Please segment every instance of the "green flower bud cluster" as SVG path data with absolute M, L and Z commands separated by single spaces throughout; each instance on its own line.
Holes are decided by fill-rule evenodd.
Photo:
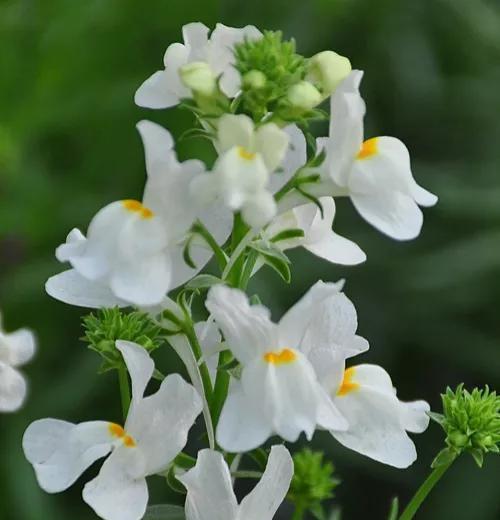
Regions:
M 87 343 L 89 348 L 98 353 L 103 357 L 100 373 L 119 368 L 123 364 L 121 353 L 116 349 L 115 340 L 131 341 L 143 346 L 147 351 L 152 351 L 159 347 L 162 341 L 161 328 L 154 323 L 146 313 L 136 311 L 125 313 L 118 308 L 101 309 L 96 314 L 91 313 L 83 318 L 84 335 L 82 340 Z
M 484 455 L 489 452 L 500 453 L 500 397 L 486 386 L 484 389 L 475 388 L 471 393 L 459 385 L 455 391 L 448 388 L 445 394 L 442 394 L 443 414 L 432 413 L 431 417 L 441 425 L 447 435 L 446 440 L 447 447 L 440 452 L 433 463 L 434 467 L 451 462 L 461 453 L 466 452 L 471 454 L 480 468 L 483 463 Z
M 297 509 L 304 511 L 311 511 L 317 518 L 323 518 L 323 513 L 322 502 L 333 497 L 335 488 L 340 484 L 340 480 L 334 476 L 334 465 L 330 462 L 324 462 L 322 453 L 305 448 L 293 455 L 294 465 L 294 474 L 287 498 L 295 505 Z
M 266 31 L 261 39 L 243 42 L 235 46 L 236 68 L 240 73 L 242 78 L 242 102 L 244 110 L 251 114 L 257 122 L 269 112 L 278 113 L 284 108 L 283 104 L 291 87 L 302 81 L 306 74 L 306 61 L 304 57 L 296 53 L 295 40 L 283 40 L 282 32 Z

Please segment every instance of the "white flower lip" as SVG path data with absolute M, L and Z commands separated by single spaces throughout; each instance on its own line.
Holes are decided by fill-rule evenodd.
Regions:
M 411 240 L 419 235 L 423 221 L 423 216 L 419 206 L 433 206 L 437 201 L 437 197 L 417 184 L 412 175 L 408 150 L 400 140 L 392 137 L 377 137 L 364 141 L 363 119 L 366 111 L 364 102 L 359 93 L 359 86 L 363 75 L 361 71 L 353 70 L 349 76 L 339 85 L 331 99 L 331 111 L 330 134 L 328 138 L 318 140 L 318 145 L 327 152 L 323 174 L 341 190 L 346 190 L 353 204 L 362 217 L 383 233 L 397 240 Z
M 144 392 L 154 370 L 154 364 L 149 355 L 140 345 L 118 340 L 116 346 L 122 353 L 132 381 L 132 399 L 129 412 L 124 427 L 110 422 L 96 421 L 75 424 L 54 419 L 42 419 L 31 424 L 24 434 L 23 447 L 27 459 L 34 467 L 39 484 L 47 492 L 56 493 L 69 488 L 92 463 L 112 452 L 110 456 L 104 463 L 97 477 L 85 485 L 82 497 L 102 519 L 109 520 L 139 520 L 143 516 L 147 506 L 148 494 L 145 477 L 163 471 L 186 444 L 188 432 L 202 408 L 201 400 L 195 389 L 176 374 L 167 376 L 156 393 L 144 398 Z
M 272 447 L 266 468 L 260 480 L 251 492 L 238 504 L 233 488 L 229 469 L 221 453 L 206 449 L 199 452 L 196 466 L 178 478 L 187 489 L 186 510 L 186 520 L 245 520 L 250 519 L 271 520 L 284 499 L 289 488 L 293 473 L 293 461 L 287 449 L 283 446 L 278 445 Z
M 27 384 L 23 374 L 17 369 L 26 364 L 33 358 L 36 348 L 36 340 L 32 331 L 28 329 L 19 329 L 9 334 L 3 330 L 0 314 L 0 413 L 17 411 L 23 404 L 27 393 Z

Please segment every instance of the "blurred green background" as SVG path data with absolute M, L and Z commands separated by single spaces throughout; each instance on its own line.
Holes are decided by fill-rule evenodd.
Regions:
M 377 233 L 360 219 L 347 201 L 340 202 L 336 230 L 356 240 L 368 254 L 367 264 L 350 269 L 331 266 L 304 252 L 295 252 L 293 285 L 284 288 L 276 276 L 262 271 L 251 287 L 278 317 L 315 281 L 347 278 L 346 291 L 358 308 L 360 333 L 369 339 L 372 347 L 363 360 L 382 364 L 390 371 L 403 399 L 424 398 L 439 409 L 439 393 L 448 384 L 489 384 L 498 389 L 500 366 L 500 3 L 475 0 L 254 0 L 250 2 L 231 0 L 87 0 L 83 3 L 72 0 L 0 1 L 0 304 L 8 329 L 28 325 L 37 332 L 40 344 L 37 358 L 25 369 L 32 387 L 27 405 L 18 415 L 0 415 L 0 519 L 5 520 L 79 520 L 96 518 L 80 499 L 81 482 L 62 495 L 50 496 L 40 491 L 20 449 L 22 433 L 32 419 L 50 416 L 72 420 L 121 419 L 116 374 L 96 376 L 99 360 L 80 343 L 82 310 L 52 301 L 43 291 L 46 278 L 61 269 L 52 252 L 74 225 L 85 229 L 92 215 L 102 206 L 118 198 L 140 197 L 144 176 L 142 147 L 134 124 L 145 117 L 164 124 L 177 136 L 192 123 L 189 115 L 174 110 L 157 112 L 135 108 L 132 96 L 139 83 L 160 66 L 165 46 L 180 39 L 181 26 L 191 20 L 240 26 L 252 23 L 262 28 L 280 29 L 297 39 L 299 51 L 307 55 L 330 48 L 350 57 L 354 67 L 366 70 L 363 92 L 368 104 L 367 135 L 396 135 L 412 149 L 415 179 L 440 196 L 439 206 L 426 211 L 422 237 L 410 243 L 396 243 Z M 383 518 L 394 493 L 405 502 L 427 472 L 442 439 L 438 427 L 432 424 L 428 432 L 416 438 L 420 459 L 405 472 L 386 467 L 345 450 L 326 435 L 316 434 L 315 441 L 335 463 L 343 481 L 335 501 L 343 507 L 345 519 Z M 489 520 L 500 519 L 500 458 L 490 457 L 480 472 L 467 457 L 457 462 L 417 517 L 422 519 Z M 179 148 L 181 157 L 205 156 L 208 148 L 197 141 L 186 141 Z M 166 350 L 157 356 L 163 368 L 180 366 Z M 162 501 L 162 483 L 154 483 L 153 502 Z

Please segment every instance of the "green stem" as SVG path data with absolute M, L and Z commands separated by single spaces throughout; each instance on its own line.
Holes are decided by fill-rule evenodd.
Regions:
M 210 406 L 213 425 L 214 429 L 216 429 L 222 408 L 227 396 L 230 379 L 230 374 L 225 370 L 218 370 L 216 377 L 212 400 Z M 230 351 L 222 351 L 219 355 L 218 366 L 219 368 L 227 364 L 232 359 L 232 355 Z
M 296 504 L 295 510 L 294 512 L 291 520 L 303 520 L 305 514 L 305 510 L 304 506 L 300 504 Z
M 220 269 L 222 271 L 224 270 L 227 264 L 227 257 L 222 249 L 216 241 L 213 236 L 208 230 L 202 223 L 198 221 L 194 227 L 194 231 L 198 233 L 206 242 L 213 251 Z
M 130 394 L 130 388 L 127 369 L 125 365 L 121 365 L 118 370 L 120 393 L 123 416 L 124 421 L 126 421 L 130 404 L 131 399 Z
M 434 469 L 417 491 L 399 518 L 399 520 L 411 520 L 414 516 L 430 492 L 446 472 L 453 462 L 453 460 L 447 464 L 441 465 Z
M 251 277 L 258 257 L 258 253 L 256 251 L 252 251 L 248 256 L 240 277 L 239 284 L 239 289 L 246 290 L 249 281 Z
M 199 368 L 206 399 L 210 403 L 212 399 L 213 393 L 213 389 L 209 371 L 207 366 L 205 362 L 199 363 Z M 184 332 L 191 346 L 194 355 L 197 362 L 199 362 L 202 357 L 202 351 L 194 330 L 191 325 L 185 325 Z

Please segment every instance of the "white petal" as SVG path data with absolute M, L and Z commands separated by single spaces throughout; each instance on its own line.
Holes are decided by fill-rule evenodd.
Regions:
M 369 156 L 354 161 L 349 181 L 351 199 L 358 212 L 370 223 L 379 230 L 393 238 L 400 240 L 407 240 L 415 238 L 420 232 L 423 220 L 422 212 L 418 207 L 413 195 L 414 188 L 416 184 L 411 173 L 409 155 L 408 151 L 404 144 L 397 139 L 389 137 L 378 137 L 376 141 L 376 152 Z
M 250 226 L 256 229 L 260 228 L 269 222 L 276 215 L 277 207 L 275 200 L 271 193 L 265 190 L 263 190 L 251 197 L 248 197 L 242 207 L 242 216 L 244 221 Z
M 300 228 L 304 230 L 304 237 L 303 241 L 304 247 L 314 254 L 331 262 L 346 265 L 356 265 L 366 260 L 366 255 L 357 244 L 333 232 L 331 228 L 334 220 L 336 209 L 334 199 L 330 197 L 319 198 L 323 208 L 323 218 L 319 209 L 313 204 L 299 207 L 294 210 L 298 220 Z M 304 222 L 304 212 L 310 213 L 314 211 L 314 217 L 309 227 Z M 309 220 L 309 214 L 305 217 Z
M 63 421 L 52 419 L 43 419 L 33 422 L 27 429 L 23 438 L 23 447 L 26 458 L 34 467 L 40 487 L 50 493 L 56 493 L 64 490 L 71 486 L 85 470 L 97 460 L 108 454 L 114 441 L 110 428 L 110 423 L 101 421 L 85 422 L 77 425 Z
M 122 262 L 115 267 L 115 271 L 110 281 L 110 286 L 113 291 L 119 298 L 139 306 L 153 306 L 159 304 L 164 298 L 170 288 L 171 272 L 171 267 L 166 257 L 162 253 L 149 258 L 137 259 L 137 263 L 131 262 Z
M 186 367 L 189 378 L 197 391 L 199 396 L 201 396 L 203 407 L 203 414 L 207 432 L 208 439 L 210 447 L 215 447 L 215 435 L 210 410 L 210 408 L 205 395 L 203 383 L 198 364 L 191 347 L 184 333 L 175 335 L 169 336 L 168 341 Z
M 184 42 L 190 51 L 190 61 L 199 61 L 203 59 L 207 48 L 209 28 L 200 22 L 192 22 L 183 26 L 182 30 Z
M 142 399 L 146 388 L 153 374 L 154 368 L 154 363 L 149 354 L 143 347 L 135 343 L 129 341 L 117 340 L 115 343 L 118 350 L 122 353 L 132 384 L 132 399 L 138 401 Z
M 302 340 L 307 327 L 315 312 L 315 307 L 321 302 L 331 296 L 339 294 L 343 286 L 343 281 L 335 283 L 330 282 L 326 283 L 320 280 L 309 289 L 301 299 L 297 302 L 284 314 L 279 323 L 280 344 L 294 348 L 298 348 Z
M 36 347 L 36 341 L 34 333 L 30 329 L 23 328 L 11 333 L 2 333 L 0 328 L 0 361 L 4 361 L 11 366 L 15 367 L 23 365 L 33 358 Z
M 240 381 L 233 380 L 227 397 L 223 407 L 217 427 L 217 443 L 225 450 L 236 453 L 240 452 L 249 451 L 258 447 L 264 443 L 272 434 L 272 426 L 270 422 L 263 413 L 260 404 L 248 398 L 244 393 Z
M 365 104 L 359 93 L 359 85 L 364 74 L 360 71 L 354 70 L 338 87 L 331 99 L 330 135 L 327 144 L 327 157 L 325 165 L 332 180 L 340 186 L 346 186 L 351 165 L 363 142 L 363 120 L 366 109 Z
M 15 369 L 1 361 L 0 362 L 0 412 L 12 412 L 18 410 L 23 404 L 27 392 L 26 382 L 23 376 Z
M 171 134 L 161 126 L 148 121 L 140 121 L 137 126 L 142 138 L 144 147 L 148 177 L 144 191 L 143 204 L 151 209 L 163 219 L 165 229 L 164 234 L 174 239 L 185 234 L 195 220 L 196 212 L 191 202 L 190 189 L 190 184 L 195 177 L 205 172 L 204 164 L 200 161 L 192 160 L 182 163 L 178 163 L 173 146 L 173 140 Z
M 183 83 L 180 77 L 179 69 L 190 61 L 190 50 L 184 45 L 180 43 L 172 43 L 167 49 L 164 56 L 165 73 L 166 83 L 171 94 L 176 96 L 177 100 L 176 104 L 182 99 L 191 97 L 191 92 Z
M 180 100 L 176 93 L 171 90 L 168 80 L 168 76 L 166 75 L 164 70 L 156 72 L 143 82 L 136 92 L 134 98 L 136 105 L 147 108 L 156 109 L 162 109 L 171 107 L 177 105 Z
M 333 436 L 343 445 L 360 453 L 380 462 L 400 468 L 404 468 L 413 463 L 417 456 L 414 444 L 407 434 L 405 430 L 401 405 L 396 396 L 389 377 L 385 371 L 379 367 L 371 365 L 362 365 L 351 368 L 354 372 L 351 382 L 359 384 L 359 387 L 335 398 L 335 403 L 348 420 L 349 428 L 346 432 L 332 432 Z
M 343 265 L 357 265 L 366 261 L 366 255 L 360 247 L 356 243 L 333 232 L 331 232 L 328 236 L 324 237 L 321 241 L 305 246 L 311 253 L 332 263 Z
M 283 446 L 278 445 L 271 448 L 271 452 L 263 476 L 250 493 L 242 500 L 240 508 L 240 518 L 251 520 L 272 520 L 278 508 L 284 499 L 288 491 L 294 471 L 293 459 L 287 449 Z
M 236 520 L 238 507 L 235 495 L 232 488 L 231 476 L 227 465 L 221 453 L 205 449 L 199 452 L 196 465 L 190 470 L 178 478 L 187 489 L 186 510 L 186 520 Z
M 430 407 L 428 403 L 424 401 L 402 402 L 400 400 L 400 405 L 402 409 L 402 419 L 403 427 L 408 431 L 414 433 L 422 433 L 427 429 L 430 419 L 428 412 L 430 412 Z
M 217 141 L 219 152 L 222 153 L 236 146 L 240 146 L 249 151 L 253 151 L 253 145 L 254 123 L 247 115 L 237 115 L 225 114 L 219 119 L 218 126 Z
M 289 143 L 289 136 L 286 132 L 282 130 L 274 123 L 268 123 L 258 128 L 255 134 L 255 151 L 261 154 L 267 167 L 270 172 L 274 171 L 282 162 L 286 154 Z
M 72 257 L 77 256 L 83 254 L 85 248 L 86 238 L 79 229 L 75 228 L 67 235 L 65 243 L 60 245 L 56 250 L 56 258 L 61 262 L 70 261 Z
M 320 409 L 323 413 L 324 395 L 312 367 L 305 357 L 299 351 L 293 351 L 294 359 L 287 362 L 270 362 L 265 360 L 263 355 L 244 367 L 241 380 L 244 392 L 247 398 L 260 405 L 264 414 L 273 427 L 273 431 L 289 442 L 295 442 L 303 431 L 310 441 L 316 428 Z
M 212 382 L 214 385 L 216 379 L 218 362 L 218 353 L 225 349 L 223 345 L 221 336 L 217 326 L 214 320 L 210 319 L 210 320 L 199 322 L 195 324 L 195 330 L 202 352 L 203 359 L 209 370 Z
M 105 520 L 140 520 L 144 515 L 147 507 L 148 497 L 148 490 L 145 478 L 134 478 L 131 469 L 137 462 L 133 459 L 138 449 L 119 446 L 104 463 L 98 476 L 86 484 L 83 491 L 83 499 L 95 511 L 97 515 Z
M 276 344 L 276 326 L 271 322 L 269 310 L 261 305 L 250 306 L 247 296 L 242 291 L 221 285 L 211 287 L 207 297 L 206 306 L 223 333 L 228 346 L 239 361 L 245 363 L 264 353 Z
M 131 304 L 114 295 L 109 287 L 103 283 L 87 280 L 74 269 L 70 269 L 49 278 L 45 286 L 46 292 L 54 298 L 67 304 L 90 308 L 125 307 Z
M 283 129 L 288 134 L 289 140 L 289 144 L 283 159 L 282 170 L 274 173 L 270 179 L 269 189 L 273 194 L 283 187 L 297 171 L 300 168 L 305 165 L 307 158 L 307 147 L 304 135 L 300 129 L 295 125 L 289 125 Z
M 411 187 L 411 192 L 413 197 L 418 205 L 425 207 L 430 207 L 435 205 L 438 201 L 438 197 L 432 193 L 425 189 L 420 186 L 415 182 Z
M 134 404 L 127 419 L 125 430 L 134 438 L 144 460 L 144 475 L 150 475 L 164 471 L 176 456 L 180 453 L 187 443 L 188 433 L 193 425 L 196 418 L 202 411 L 202 401 L 194 387 L 186 382 L 177 374 L 171 374 L 165 378 L 157 392 Z

